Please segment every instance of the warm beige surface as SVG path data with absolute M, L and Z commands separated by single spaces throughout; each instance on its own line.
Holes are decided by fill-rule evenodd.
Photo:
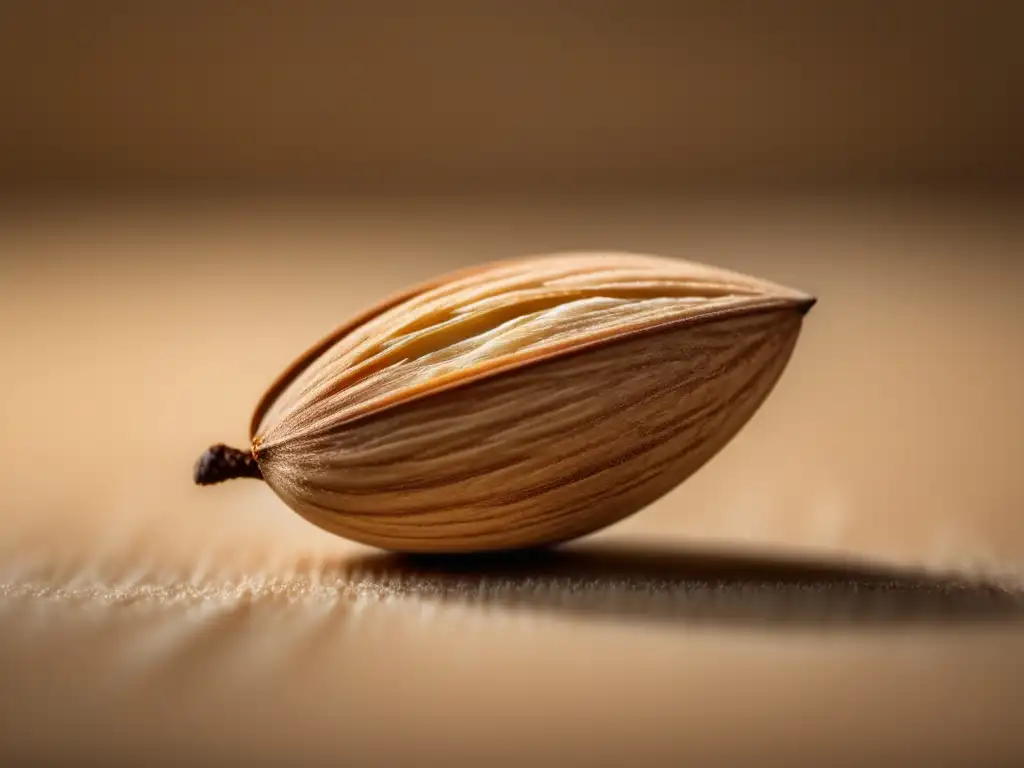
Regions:
M 469 764 L 488 755 L 505 764 L 588 757 L 590 763 L 725 764 L 866 764 L 926 757 L 964 765 L 1024 757 L 1019 691 L 1024 683 L 1024 610 L 1015 594 L 912 579 L 889 585 L 841 566 L 850 557 L 1018 584 L 1024 568 L 1024 484 L 1020 286 L 1024 277 L 1024 215 L 1014 206 L 639 203 L 412 206 L 401 202 L 103 207 L 9 211 L 0 227 L 0 348 L 4 361 L 0 465 L 5 491 L 0 524 L 0 752 L 5 757 L 262 759 L 353 764 Z M 244 443 L 251 407 L 281 366 L 351 312 L 402 286 L 451 267 L 524 253 L 586 247 L 623 248 L 690 257 L 757 274 L 819 295 L 789 368 L 763 410 L 719 457 L 673 494 L 566 555 L 477 562 L 407 562 L 339 541 L 301 521 L 254 480 L 201 490 L 190 485 L 191 462 L 211 442 Z M 772 564 L 784 551 L 832 561 L 825 569 Z M 707 560 L 704 549 L 753 552 Z

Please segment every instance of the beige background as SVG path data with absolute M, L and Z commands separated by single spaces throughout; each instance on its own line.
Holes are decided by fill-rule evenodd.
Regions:
M 0 211 L 0 424 L 0 756 L 11 763 L 469 765 L 824 765 L 1009 765 L 1024 762 L 1021 709 L 1024 591 L 1020 287 L 1024 278 L 1023 127 L 1014 76 L 1023 70 L 1015 3 L 457 3 L 421 4 L 121 3 L 9 3 L 0 8 L 0 178 L 5 196 Z M 254 402 L 287 362 L 352 312 L 408 283 L 481 260 L 573 248 L 618 248 L 700 259 L 789 284 L 819 296 L 780 386 L 735 441 L 691 480 L 638 515 L 560 554 L 413 561 L 354 546 L 305 524 L 256 481 L 199 489 L 189 483 L 193 460 L 212 441 L 242 444 Z

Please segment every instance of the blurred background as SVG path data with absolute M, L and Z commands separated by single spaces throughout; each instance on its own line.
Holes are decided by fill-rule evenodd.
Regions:
M 1014 0 L 696 0 L 272 2 L 13 1 L 0 3 L 0 420 L 6 429 L 0 447 L 0 756 L 13 762 L 232 763 L 258 756 L 275 762 L 377 764 L 682 764 L 1017 764 L 1023 761 L 1021 586 L 1024 575 L 1020 292 L 1024 277 L 1024 9 Z M 572 249 L 645 251 L 743 270 L 818 295 L 788 370 L 760 412 L 718 457 L 666 498 L 561 556 L 416 564 L 335 539 L 297 519 L 258 482 L 192 487 L 191 464 L 210 442 L 245 443 L 250 412 L 265 388 L 296 355 L 359 309 L 418 280 L 479 261 Z
M 621 1 L 496 3 L 465 0 L 358 2 L 156 2 L 42 0 L 4 3 L 2 66 L 6 88 L 1 170 L 9 189 L 158 190 L 307 191 L 441 194 L 626 192 L 872 188 L 1008 189 L 1024 176 L 1018 4 L 1008 0 L 939 0 L 929 3 L 840 0 Z

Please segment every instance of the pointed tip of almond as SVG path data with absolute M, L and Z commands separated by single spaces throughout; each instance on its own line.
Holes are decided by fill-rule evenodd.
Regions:
M 817 297 L 808 296 L 802 298 L 796 302 L 796 307 L 801 315 L 806 315 L 817 302 Z

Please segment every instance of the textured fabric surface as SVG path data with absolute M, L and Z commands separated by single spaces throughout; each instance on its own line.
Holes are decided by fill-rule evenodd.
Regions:
M 1024 717 L 1016 700 L 1024 679 L 1024 534 L 1020 388 L 1024 219 L 1013 205 L 797 203 L 768 206 L 634 200 L 568 204 L 209 203 L 11 209 L 0 224 L 0 350 L 3 354 L 0 540 L 0 757 L 74 762 L 434 764 L 562 764 L 574 758 L 597 764 L 865 764 L 894 763 L 995 764 L 1024 759 Z M 378 298 L 444 270 L 527 253 L 591 247 L 620 248 L 693 258 L 799 287 L 819 296 L 788 369 L 766 404 L 732 444 L 687 483 L 640 514 L 560 553 L 442 560 L 393 556 L 333 538 L 293 515 L 257 480 L 196 489 L 189 480 L 193 461 L 211 442 L 245 443 L 251 409 L 280 369 L 331 328 Z

